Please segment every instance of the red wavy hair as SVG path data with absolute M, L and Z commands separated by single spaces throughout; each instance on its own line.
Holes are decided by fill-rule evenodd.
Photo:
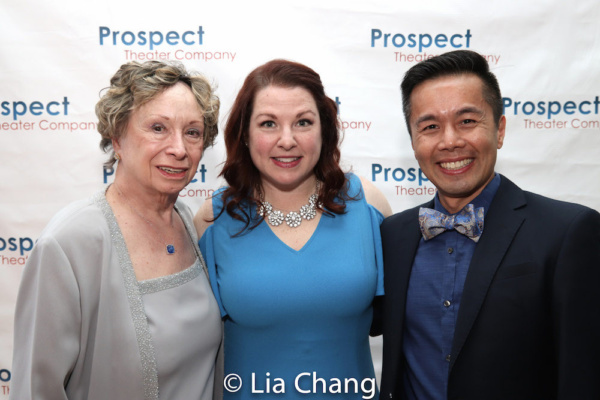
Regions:
M 318 110 L 322 129 L 322 144 L 320 157 L 314 169 L 315 176 L 321 183 L 318 195 L 318 203 L 323 211 L 329 215 L 345 213 L 345 202 L 349 200 L 347 179 L 339 164 L 340 158 L 340 128 L 336 103 L 326 95 L 319 75 L 312 69 L 302 64 L 286 60 L 276 59 L 258 67 L 248 75 L 236 98 L 226 124 L 224 135 L 227 157 L 220 175 L 224 177 L 229 186 L 223 193 L 224 205 L 222 212 L 226 210 L 229 215 L 245 223 L 243 231 L 248 228 L 252 229 L 262 222 L 262 218 L 252 221 L 252 216 L 245 210 L 250 204 L 260 205 L 261 201 L 256 195 L 261 192 L 261 182 L 260 173 L 253 163 L 247 145 L 248 141 L 250 120 L 256 95 L 261 90 L 269 86 L 289 88 L 301 87 L 310 92 L 314 99 Z

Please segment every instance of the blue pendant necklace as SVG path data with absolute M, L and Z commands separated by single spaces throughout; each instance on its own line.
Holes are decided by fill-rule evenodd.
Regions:
M 160 232 L 152 222 L 145 217 L 134 207 L 129 202 L 125 196 L 117 186 L 117 185 L 113 183 L 119 195 L 131 210 L 147 223 L 155 232 L 159 241 L 165 245 L 167 254 L 171 255 L 175 253 L 175 249 L 174 245 L 169 243 L 165 241 Z

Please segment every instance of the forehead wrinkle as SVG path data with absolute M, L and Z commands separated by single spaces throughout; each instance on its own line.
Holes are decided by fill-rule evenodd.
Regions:
M 471 113 L 477 114 L 481 116 L 485 115 L 485 114 L 484 110 L 478 107 L 474 106 L 465 106 L 457 111 L 456 114 L 458 116 Z

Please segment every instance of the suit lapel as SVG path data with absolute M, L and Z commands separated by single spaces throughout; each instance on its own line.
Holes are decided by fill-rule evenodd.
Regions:
M 495 274 L 509 247 L 525 218 L 523 208 L 526 202 L 522 191 L 508 179 L 502 177 L 502 181 L 484 221 L 484 232 L 476 248 L 471 261 L 465 283 L 454 336 L 450 368 L 451 370 L 464 344 L 484 301 Z

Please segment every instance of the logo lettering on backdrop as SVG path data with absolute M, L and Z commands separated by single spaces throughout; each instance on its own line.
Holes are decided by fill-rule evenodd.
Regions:
M 0 265 L 11 266 L 24 266 L 28 258 L 28 253 L 33 247 L 35 241 L 28 237 L 14 237 L 6 238 L 0 237 Z
M 122 33 L 119 31 L 112 31 L 107 27 L 100 27 L 100 46 L 105 45 L 105 42 L 117 45 L 118 43 L 130 46 L 135 43 L 141 46 L 148 45 L 151 50 L 165 42 L 170 45 L 178 45 L 180 42 L 189 46 L 197 44 L 202 46 L 204 30 L 200 25 L 197 31 L 186 31 L 181 34 L 175 31 L 170 31 L 164 34 L 160 31 L 141 31 L 136 34 L 130 31 L 126 31 Z M 136 42 L 136 37 L 138 41 Z
M 34 101 L 28 104 L 22 101 L 13 101 L 12 104 L 8 101 L 4 101 L 0 103 L 0 107 L 2 110 L 1 115 L 7 116 L 11 116 L 15 122 L 20 116 L 24 116 L 28 114 L 39 116 L 45 113 L 55 116 L 61 114 L 68 115 L 68 110 L 69 102 L 67 97 L 65 96 L 62 102 L 55 101 L 51 101 L 45 104 L 39 101 Z
M 394 62 L 400 62 L 417 63 L 433 57 L 447 51 L 458 49 L 470 49 L 472 36 L 470 29 L 466 29 L 466 33 L 458 33 L 448 34 L 440 33 L 436 34 L 424 33 L 390 33 L 384 32 L 380 29 L 375 28 L 371 30 L 370 43 L 370 47 L 393 48 L 415 49 L 417 53 L 394 51 Z M 491 65 L 497 65 L 500 60 L 500 55 L 483 55 Z M 435 49 L 439 50 L 438 52 L 426 53 L 427 49 Z
M 10 122 L 0 122 L 0 131 L 32 131 L 36 130 L 47 131 L 95 131 L 97 126 L 96 122 L 55 121 L 53 117 L 60 116 L 69 116 L 69 107 L 71 103 L 66 95 L 60 102 L 58 100 L 45 102 L 36 100 L 29 102 L 19 100 L 17 101 L 4 101 L 0 102 L 0 115 L 9 117 L 12 121 Z M 42 117 L 37 121 L 33 122 L 24 120 L 33 117 Z
M 99 26 L 99 46 L 137 46 L 143 50 L 126 49 L 124 51 L 126 61 L 169 60 L 176 60 L 181 61 L 196 60 L 209 61 L 214 60 L 234 62 L 237 53 L 228 51 L 204 51 L 190 50 L 190 48 L 203 46 L 205 31 L 201 25 L 196 29 L 179 32 L 175 31 L 164 32 L 159 30 L 137 32 L 113 30 L 109 27 Z M 186 49 L 172 49 L 168 51 L 164 49 L 164 46 L 176 47 L 181 46 L 186 46 Z M 146 47 L 149 51 L 145 50 Z
M 506 115 L 510 114 L 516 116 L 539 116 L 546 120 L 540 121 L 525 117 L 523 120 L 525 129 L 550 129 L 554 130 L 559 129 L 600 129 L 600 119 L 592 119 L 584 116 L 594 115 L 598 116 L 600 105 L 600 99 L 598 95 L 592 100 L 574 101 L 570 100 L 566 101 L 530 101 L 514 100 L 509 97 L 503 97 L 504 113 Z M 583 117 L 571 117 L 570 120 L 567 116 L 576 116 L 578 115 Z M 560 119 L 561 114 L 566 117 Z
M 453 34 L 449 36 L 445 34 L 438 34 L 434 36 L 427 34 L 417 34 L 411 33 L 406 35 L 401 33 L 384 33 L 379 29 L 371 29 L 371 47 L 376 47 L 376 44 L 385 47 L 392 46 L 396 48 L 401 48 L 405 46 L 410 48 L 414 48 L 418 47 L 418 52 L 422 53 L 424 49 L 431 47 L 433 45 L 438 48 L 444 48 L 449 46 L 455 49 L 470 47 L 470 40 L 472 36 L 469 28 L 464 35 L 462 34 Z
M 0 383 L 5 383 L 10 382 L 11 378 L 11 373 L 9 370 L 5 369 L 0 369 Z M 0 384 L 0 394 L 5 395 L 9 395 L 9 385 Z
M 368 132 L 371 128 L 372 124 L 372 121 L 361 121 L 341 119 L 341 126 L 343 131 L 353 130 L 354 131 L 360 131 L 360 130 Z M 335 101 L 337 106 L 338 116 L 340 116 L 340 111 L 342 102 L 339 97 L 335 97 Z
M 425 184 L 429 181 L 420 168 L 385 167 L 378 163 L 372 164 L 372 182 L 380 182 L 413 182 L 417 184 L 417 187 L 411 186 L 399 185 L 395 185 L 395 191 L 397 196 L 427 196 L 432 197 L 435 193 L 435 186 Z
M 213 194 L 215 190 L 212 188 L 201 187 L 204 185 L 197 187 L 199 183 L 205 184 L 206 180 L 206 174 L 208 171 L 205 164 L 200 164 L 197 172 L 193 180 L 180 192 L 179 197 L 198 198 L 206 199 L 210 198 Z

